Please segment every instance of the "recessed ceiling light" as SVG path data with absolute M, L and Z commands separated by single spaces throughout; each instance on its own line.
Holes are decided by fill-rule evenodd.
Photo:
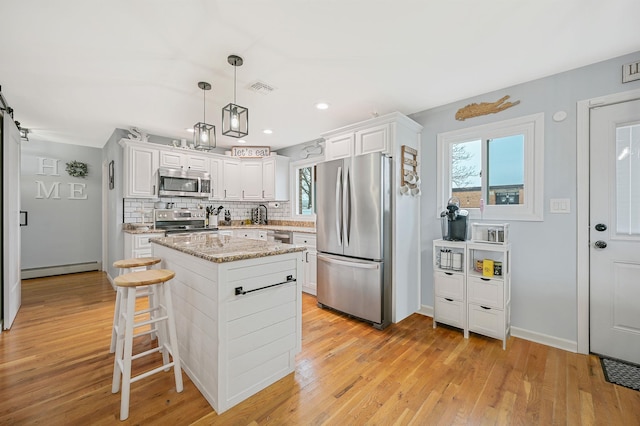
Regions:
M 321 110 L 325 110 L 329 108 L 329 104 L 328 104 L 324 102 L 319 102 L 315 105 L 317 109 Z
M 270 129 L 264 129 L 263 132 L 265 134 L 271 134 L 274 132 Z
M 246 141 L 242 139 L 239 139 L 237 142 L 241 144 L 247 143 L 246 142 Z

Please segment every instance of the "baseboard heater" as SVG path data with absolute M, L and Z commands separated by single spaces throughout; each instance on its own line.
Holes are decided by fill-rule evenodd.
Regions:
M 92 262 L 89 262 L 73 264 L 53 266 L 35 268 L 25 269 L 21 269 L 21 279 L 27 279 L 45 277 L 50 276 L 92 271 L 102 270 L 102 262 L 96 261 Z

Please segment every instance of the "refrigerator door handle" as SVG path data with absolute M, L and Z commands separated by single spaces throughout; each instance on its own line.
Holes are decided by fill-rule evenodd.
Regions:
M 351 221 L 351 200 L 352 202 L 351 193 L 351 184 L 350 171 L 351 170 L 347 169 L 345 179 L 345 191 L 344 195 L 345 203 L 344 223 L 345 233 L 345 247 L 349 246 L 350 239 Z
M 342 188 L 342 167 L 338 167 L 336 179 L 335 198 L 335 225 L 337 236 L 338 246 L 342 246 Z
M 380 263 L 370 262 L 346 261 L 337 259 L 333 257 L 321 254 L 318 254 L 317 258 L 326 261 L 324 262 L 340 265 L 356 268 L 365 269 L 380 269 Z

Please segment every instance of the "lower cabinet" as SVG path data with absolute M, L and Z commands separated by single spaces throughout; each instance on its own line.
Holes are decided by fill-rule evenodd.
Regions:
M 157 237 L 163 237 L 165 233 L 154 232 L 156 233 L 134 233 L 136 234 L 125 232 L 124 235 L 124 250 L 123 257 L 124 259 L 131 258 L 152 257 L 152 248 L 149 239 Z M 132 270 L 143 270 L 147 268 L 142 267 L 140 268 L 135 268 Z
M 293 233 L 293 244 L 302 245 L 307 247 L 307 251 L 304 254 L 304 262 L 303 271 L 304 279 L 302 287 L 302 291 L 311 294 L 315 296 L 317 292 L 317 262 L 316 239 L 315 235 L 304 233 Z
M 509 244 L 496 244 L 435 240 L 433 244 L 434 286 L 434 329 L 439 322 L 463 329 L 465 339 L 472 332 L 502 340 L 504 350 L 506 346 L 506 340 L 510 334 L 510 309 L 511 253 Z M 484 265 L 491 265 L 490 269 L 485 268 Z
M 267 241 L 267 231 L 262 229 L 237 229 L 233 231 L 233 236 L 243 238 L 253 239 Z

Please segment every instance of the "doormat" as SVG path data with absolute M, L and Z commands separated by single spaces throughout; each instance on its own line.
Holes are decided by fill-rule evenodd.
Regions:
M 639 391 L 640 391 L 640 366 L 609 358 L 600 357 L 600 359 L 606 381 L 615 384 Z

